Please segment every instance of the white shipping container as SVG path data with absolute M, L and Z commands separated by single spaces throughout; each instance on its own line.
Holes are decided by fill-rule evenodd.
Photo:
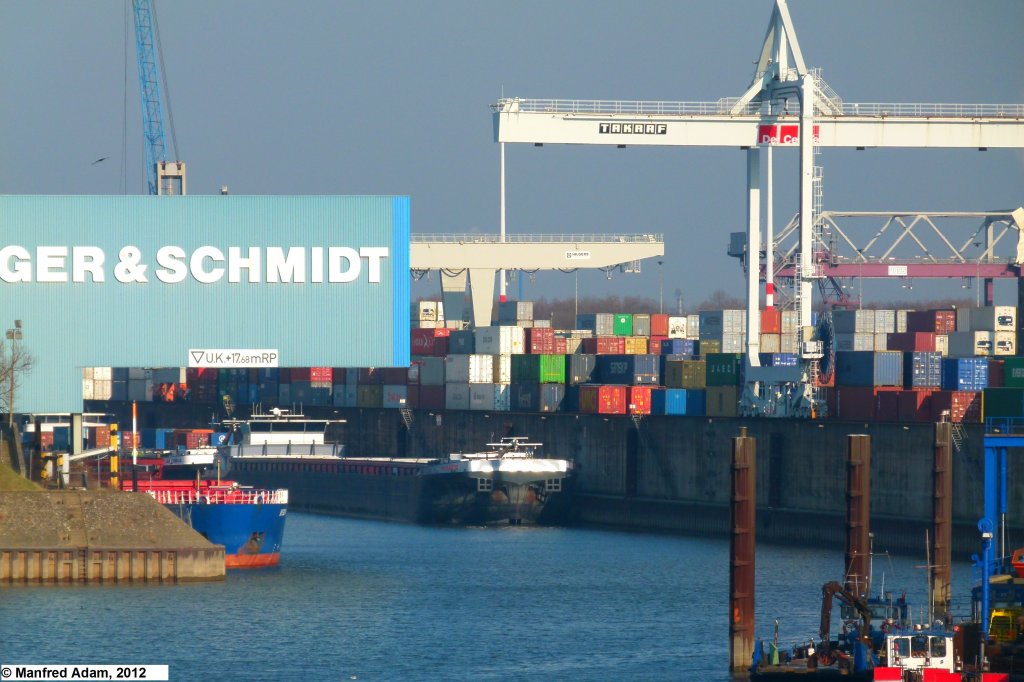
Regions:
M 537 328 L 552 328 L 551 319 L 543 319 L 539 320 L 532 320 L 532 327 Z
M 935 350 L 943 356 L 948 356 L 948 336 L 945 334 L 936 334 L 935 339 Z
M 582 338 L 577 336 L 566 337 L 566 354 L 573 354 L 581 352 Z
M 770 333 L 764 333 L 760 335 L 760 345 L 759 350 L 763 353 L 781 353 L 781 335 Z
M 856 333 L 835 333 L 833 341 L 835 351 L 873 351 L 875 342 L 874 334 Z
M 520 320 L 532 320 L 534 313 L 534 305 L 532 301 L 506 301 L 498 303 L 498 320 L 503 323 L 514 323 Z
M 999 356 L 1016 355 L 1016 332 L 1010 331 L 997 331 L 993 333 L 993 354 Z
M 790 333 L 796 333 L 799 321 L 799 313 L 795 310 L 783 310 L 781 317 L 781 328 L 783 334 Z
M 517 326 L 478 327 L 474 333 L 476 353 L 493 355 L 504 354 L 525 354 L 525 335 L 523 327 Z
M 91 378 L 84 378 L 82 386 L 83 400 L 94 400 L 94 380 Z
M 669 316 L 668 321 L 668 338 L 686 339 L 687 322 L 687 318 L 684 316 Z
M 419 320 L 435 322 L 438 320 L 438 306 L 436 301 L 419 301 L 418 307 L 419 311 Z
M 83 370 L 83 380 L 90 380 L 94 379 L 94 368 L 90 367 L 84 367 Z
M 722 335 L 721 344 L 721 353 L 741 353 L 745 351 L 744 345 L 745 341 L 745 335 L 741 334 L 727 333 Z
M 108 381 L 112 380 L 112 367 L 95 367 L 93 377 L 95 380 Z
M 699 314 L 688 314 L 686 317 L 686 336 L 685 338 L 693 340 L 699 340 L 700 322 Z
M 948 334 L 948 356 L 953 357 L 966 358 L 970 357 L 992 355 L 992 332 L 982 331 L 958 331 Z
M 502 354 L 493 356 L 493 382 L 498 383 L 507 383 L 511 382 L 511 354 Z
M 445 387 L 445 405 L 446 409 L 469 409 L 470 401 L 470 385 L 467 383 L 448 383 Z
M 408 398 L 408 387 L 405 385 L 384 385 L 382 388 L 382 407 L 395 409 L 407 406 Z
M 896 310 L 896 333 L 905 333 L 907 330 L 907 315 L 909 311 L 905 309 Z
M 780 352 L 785 353 L 796 353 L 798 349 L 798 341 L 796 333 L 783 333 L 780 337 Z
M 436 321 L 428 320 L 420 320 L 416 322 L 415 327 L 422 329 L 429 329 L 444 328 L 444 323 Z
M 888 350 L 887 345 L 888 333 L 876 333 L 873 335 L 874 345 L 873 350 L 878 351 L 883 351 Z
M 470 355 L 450 355 L 445 357 L 445 383 L 490 383 L 493 379 L 493 359 L 491 355 L 483 354 L 474 354 Z
M 896 329 L 896 311 L 888 309 L 875 310 L 874 334 L 882 334 L 895 333 Z

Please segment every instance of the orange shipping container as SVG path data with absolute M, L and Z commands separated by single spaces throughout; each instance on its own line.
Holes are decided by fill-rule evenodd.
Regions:
M 651 402 L 652 386 L 629 386 L 628 411 L 631 414 L 651 414 Z
M 651 337 L 668 337 L 669 331 L 668 319 L 670 315 L 666 314 L 651 314 L 651 326 L 650 333 Z
M 781 334 L 781 310 L 777 308 L 766 308 L 761 311 L 761 332 L 771 334 Z

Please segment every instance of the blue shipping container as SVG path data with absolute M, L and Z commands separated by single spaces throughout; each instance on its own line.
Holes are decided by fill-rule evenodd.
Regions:
M 988 358 L 943 358 L 942 363 L 942 371 L 941 386 L 942 390 L 965 391 L 981 391 L 988 387 Z
M 642 385 L 657 385 L 659 380 L 660 355 L 597 355 L 595 374 L 599 382 L 609 384 Z
M 665 355 L 674 354 L 678 354 L 688 356 L 694 356 L 698 354 L 698 348 L 697 341 L 690 339 L 663 339 L 661 342 L 661 354 Z
M 914 388 L 937 388 L 941 386 L 942 366 L 942 357 L 940 352 L 904 352 L 903 368 L 904 372 L 904 387 L 909 389 Z
M 672 388 L 662 389 L 652 389 L 651 398 L 652 414 L 700 416 L 705 415 L 706 391 L 698 389 L 678 389 Z
M 797 355 L 792 353 L 759 353 L 760 365 L 764 367 L 794 367 L 798 365 Z
M 448 337 L 448 350 L 449 354 L 457 354 L 461 355 L 474 353 L 475 343 L 475 332 L 472 330 L 453 330 Z
M 901 387 L 903 383 L 903 354 L 899 351 L 837 351 L 835 355 L 835 365 L 836 385 L 841 386 L 858 386 L 862 387 L 885 386 Z
M 566 374 L 565 383 L 569 385 L 578 385 L 592 382 L 594 372 L 596 365 L 596 355 L 588 354 L 572 354 L 566 356 L 566 364 L 565 362 Z

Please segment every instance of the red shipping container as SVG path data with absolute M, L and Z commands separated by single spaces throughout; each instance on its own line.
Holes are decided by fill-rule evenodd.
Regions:
M 651 326 L 650 333 L 651 337 L 667 337 L 669 332 L 668 325 L 669 314 L 651 314 Z
M 415 409 L 419 407 L 419 400 L 420 386 L 410 384 L 407 389 L 406 402 L 406 406 L 411 409 Z
M 907 332 L 905 333 L 894 333 L 888 334 L 887 343 L 888 350 L 895 350 L 909 352 L 933 352 L 936 350 L 935 345 L 935 332 Z
M 329 384 L 333 384 L 333 369 L 329 367 L 312 367 L 310 370 L 310 383 Z
M 836 390 L 837 415 L 839 419 L 874 421 L 876 412 L 876 396 L 874 387 L 860 387 L 840 386 Z
M 935 390 L 931 389 L 919 389 L 899 391 L 898 417 L 899 421 L 916 422 L 931 421 L 931 397 Z
M 88 444 L 90 448 L 96 448 L 109 447 L 110 443 L 110 427 L 105 425 L 101 425 L 90 428 L 88 436 Z
M 876 388 L 875 397 L 875 417 L 876 421 L 894 421 L 898 420 L 899 394 L 903 391 L 899 390 L 886 390 L 884 388 Z
M 525 328 L 525 338 L 526 352 L 529 354 L 554 354 L 554 329 L 550 328 Z
M 204 383 L 217 383 L 218 371 L 216 368 L 208 368 L 203 367 L 199 368 L 186 368 L 186 380 L 189 385 Z
M 626 414 L 627 406 L 627 387 L 620 385 L 609 385 L 585 384 L 580 386 L 579 400 L 580 404 L 580 412 L 585 413 L 612 414 Z
M 582 344 L 583 352 L 587 354 L 625 354 L 625 337 L 602 336 L 587 338 L 582 339 Z
M 995 388 L 1004 386 L 1004 361 L 1000 359 L 990 359 L 988 363 L 988 386 Z
M 447 340 L 450 330 L 446 329 L 413 329 L 410 331 L 411 347 L 411 353 L 414 355 L 425 355 L 438 356 L 446 354 L 447 350 Z M 440 351 L 441 342 L 443 341 L 443 352 Z
M 761 333 L 781 334 L 781 310 L 773 307 L 761 310 Z
M 667 339 L 669 337 L 660 335 L 656 336 L 652 335 L 650 338 L 648 345 L 649 350 L 649 354 L 654 354 L 656 355 L 661 354 L 661 342 Z
M 567 339 L 563 337 L 555 337 L 554 339 L 553 354 L 560 355 L 567 355 Z
M 311 382 L 311 368 L 307 367 L 294 367 L 290 369 L 290 382 Z
M 946 334 L 956 331 L 956 310 L 928 310 L 926 311 L 908 311 L 906 328 L 907 332 L 930 332 L 940 334 Z
M 628 412 L 631 414 L 651 414 L 651 402 L 652 386 L 630 386 L 628 397 Z
M 932 421 L 941 421 L 944 412 L 949 410 L 949 421 L 958 422 L 979 423 L 981 419 L 981 393 L 972 391 L 937 391 L 932 394 L 932 410 L 931 417 Z
M 420 386 L 418 390 L 418 407 L 422 409 L 444 410 L 445 406 L 445 386 Z

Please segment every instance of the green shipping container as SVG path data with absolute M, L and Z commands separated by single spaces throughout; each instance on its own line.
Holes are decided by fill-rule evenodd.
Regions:
M 741 382 L 743 371 L 744 355 L 739 353 L 711 353 L 706 356 L 706 383 L 708 387 L 717 386 L 738 386 Z
M 1014 356 L 1004 358 L 1004 369 L 1003 386 L 1010 388 L 1024 388 L 1024 357 Z
M 632 314 L 616 313 L 613 322 L 613 334 L 616 336 L 633 336 L 633 318 Z
M 511 355 L 511 377 L 513 382 L 559 384 L 565 383 L 565 356 L 560 354 L 556 355 L 548 354 L 532 354 L 528 355 Z
M 699 351 L 701 356 L 704 357 L 711 354 L 716 354 L 721 352 L 721 348 L 722 342 L 719 340 L 712 340 L 699 340 Z
M 1024 417 L 1024 388 L 985 388 L 982 395 L 982 419 L 999 418 L 1019 418 Z

